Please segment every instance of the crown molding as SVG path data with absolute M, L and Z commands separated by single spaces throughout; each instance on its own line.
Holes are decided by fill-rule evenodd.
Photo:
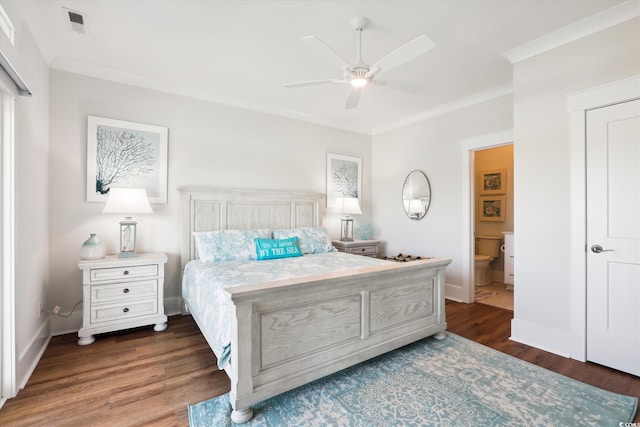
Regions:
M 272 106 L 253 102 L 234 97 L 225 96 L 206 90 L 190 86 L 171 83 L 162 80 L 149 78 L 118 70 L 78 61 L 64 57 L 57 57 L 51 65 L 52 69 L 63 71 L 117 83 L 129 85 L 185 97 L 216 103 L 232 107 L 304 122 L 308 123 L 366 135 L 370 136 L 368 130 L 356 127 L 345 126 L 318 117 L 284 109 L 279 109 Z
M 636 17 L 640 16 L 640 1 L 636 0 L 629 0 L 625 2 L 587 18 L 511 49 L 501 53 L 501 55 L 514 64 L 532 57 L 559 47 Z
M 305 122 L 326 127 L 372 136 L 467 107 L 512 93 L 512 82 L 507 83 L 487 89 L 436 107 L 415 115 L 372 129 L 368 129 L 340 124 L 314 116 L 251 102 L 238 98 L 224 96 L 208 91 L 185 85 L 172 84 L 161 80 L 148 78 L 118 70 L 78 61 L 64 57 L 57 57 L 51 65 L 52 69 L 73 73 L 95 78 L 157 91 L 216 103 L 247 110 Z
M 496 86 L 490 88 L 458 99 L 438 106 L 420 113 L 394 122 L 389 124 L 372 129 L 371 135 L 376 135 L 400 128 L 461 109 L 477 104 L 501 97 L 511 95 L 513 91 L 512 81 L 504 84 Z

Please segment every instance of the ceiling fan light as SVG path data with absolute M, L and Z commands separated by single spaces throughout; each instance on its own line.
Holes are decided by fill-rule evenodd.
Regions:
M 359 78 L 355 78 L 351 79 L 350 84 L 354 87 L 359 88 L 363 87 L 367 85 L 368 81 L 366 78 L 358 77 Z

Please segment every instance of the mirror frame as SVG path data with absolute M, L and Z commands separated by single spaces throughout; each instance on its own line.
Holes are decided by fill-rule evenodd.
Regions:
M 423 171 L 417 169 L 411 171 L 407 176 L 404 181 L 402 188 L 402 198 L 403 208 L 408 218 L 414 221 L 419 221 L 425 217 L 429 209 L 431 202 L 432 196 L 432 192 L 430 182 L 427 176 Z M 424 201 L 424 197 L 415 200 L 420 202 L 423 206 L 425 212 L 411 213 L 410 208 L 411 201 L 409 198 L 405 198 L 405 188 L 410 179 L 413 174 L 423 177 L 426 183 L 428 191 L 428 199 L 426 203 Z

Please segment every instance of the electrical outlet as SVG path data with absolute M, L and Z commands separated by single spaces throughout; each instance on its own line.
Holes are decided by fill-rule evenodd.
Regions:
M 42 315 L 45 311 L 45 306 L 43 302 L 40 302 L 39 305 L 39 317 L 43 316 Z

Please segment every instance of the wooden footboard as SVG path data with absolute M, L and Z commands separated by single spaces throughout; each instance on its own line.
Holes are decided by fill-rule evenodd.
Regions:
M 351 272 L 272 282 L 256 285 L 227 288 L 235 308 L 235 319 L 232 337 L 232 354 L 230 366 L 232 415 L 234 422 L 245 422 L 252 417 L 250 405 L 420 339 L 444 331 L 446 327 L 444 307 L 444 271 L 451 260 L 434 258 L 403 264 L 395 263 Z
M 235 311 L 231 349 L 231 362 L 224 368 L 231 380 L 232 421 L 245 422 L 252 417 L 250 405 L 425 337 L 442 332 L 446 329 L 444 309 L 444 273 L 449 259 L 429 259 L 404 263 L 395 263 L 342 273 L 228 288 Z M 326 195 L 317 193 L 188 187 L 179 189 L 183 200 L 183 221 L 182 266 L 198 257 L 192 232 L 231 229 L 288 229 L 320 226 L 321 205 Z M 194 317 L 210 345 L 214 340 L 194 313 Z

